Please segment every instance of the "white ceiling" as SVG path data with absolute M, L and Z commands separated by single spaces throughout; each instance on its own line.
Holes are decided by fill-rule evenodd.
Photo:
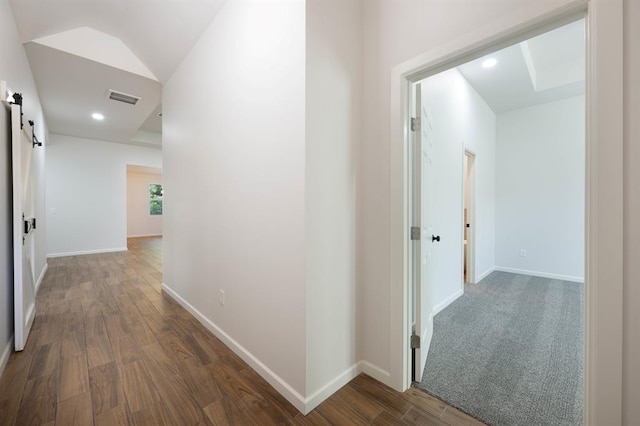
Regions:
M 50 132 L 66 135 L 147 146 L 161 146 L 161 118 L 156 115 L 160 110 L 162 83 L 166 82 L 203 32 L 208 26 L 226 0 L 10 0 L 18 29 L 32 69 Z M 137 105 L 133 106 L 106 99 L 108 88 L 142 97 Z M 105 120 L 101 122 L 90 119 L 93 112 L 105 114 Z
M 34 76 L 45 114 L 49 131 L 55 133 L 114 142 L 129 143 L 140 126 L 161 102 L 161 86 L 159 82 L 35 43 L 26 43 L 25 48 Z M 108 88 L 141 97 L 140 101 L 135 106 L 107 99 Z M 106 116 L 103 121 L 92 120 L 91 116 L 95 111 Z
M 162 111 L 162 106 L 160 103 L 142 124 L 138 130 L 154 133 L 162 133 L 162 119 L 159 115 Z
M 103 33 L 88 27 L 81 27 L 75 29 L 35 39 L 33 42 L 95 61 L 158 81 L 158 79 L 122 41 L 114 36 Z
M 157 114 L 161 109 L 161 83 L 168 79 L 226 0 L 68 0 L 64 1 L 38 0 L 11 0 L 14 15 L 32 67 L 50 131 L 67 135 L 149 146 L 160 146 L 162 121 Z M 496 113 L 551 101 L 584 93 L 584 21 L 582 20 L 457 67 L 462 74 Z M 135 107 L 106 99 L 107 88 L 139 96 L 143 99 Z M 498 63 L 493 69 L 483 69 L 481 63 L 488 57 L 496 58 Z M 116 46 L 112 55 L 91 55 L 92 50 L 105 51 L 108 46 Z M 94 112 L 100 112 L 107 118 L 97 123 L 89 117 Z M 94 49 L 99 39 L 102 43 L 100 49 Z M 93 38 L 80 36 L 93 33 Z M 115 60 L 116 55 L 127 60 Z
M 570 24 L 462 65 L 457 68 L 490 107 L 497 113 L 553 101 L 585 93 L 585 38 L 584 19 Z M 498 61 L 495 67 L 488 69 L 483 68 L 482 64 L 486 58 L 494 58 Z
M 225 0 L 41 0 L 11 0 L 11 5 L 23 43 L 54 34 L 82 27 L 87 27 L 114 36 L 122 41 L 161 82 L 166 82 L 222 6 Z

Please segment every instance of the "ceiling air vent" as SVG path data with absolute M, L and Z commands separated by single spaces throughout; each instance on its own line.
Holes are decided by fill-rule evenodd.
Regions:
M 109 89 L 108 92 L 108 99 L 114 100 L 132 105 L 136 105 L 141 98 L 136 96 Z

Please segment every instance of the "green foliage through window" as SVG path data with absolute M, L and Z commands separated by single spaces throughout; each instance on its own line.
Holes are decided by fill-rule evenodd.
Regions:
M 149 211 L 150 215 L 163 215 L 163 186 L 160 184 L 149 184 Z

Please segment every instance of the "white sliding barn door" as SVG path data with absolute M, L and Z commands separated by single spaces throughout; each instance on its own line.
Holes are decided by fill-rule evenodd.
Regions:
M 15 348 L 17 352 L 24 349 L 35 315 L 35 248 L 34 237 L 36 224 L 34 210 L 34 171 L 32 165 L 33 144 L 32 135 L 28 133 L 29 127 L 21 125 L 21 106 L 11 104 L 12 152 L 13 196 L 13 237 L 14 259 L 14 305 L 15 327 Z

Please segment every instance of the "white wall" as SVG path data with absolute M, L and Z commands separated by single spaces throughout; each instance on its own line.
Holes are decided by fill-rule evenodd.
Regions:
M 139 173 L 127 172 L 127 237 L 133 237 L 162 235 L 162 215 L 149 215 L 149 184 L 162 184 L 162 175 L 158 174 Z
M 396 66 L 426 52 L 433 52 L 445 45 L 481 32 L 495 32 L 513 27 L 553 9 L 571 3 L 571 0 L 549 0 L 532 2 L 525 0 L 492 0 L 488 8 L 486 2 L 463 2 L 392 0 L 368 0 L 364 9 L 364 63 L 364 103 L 363 142 L 360 157 L 361 168 L 359 172 L 358 263 L 363 268 L 359 276 L 361 293 L 362 354 L 364 359 L 383 371 L 391 372 L 391 307 L 390 228 L 390 146 L 391 70 Z M 401 331 L 395 328 L 392 335 L 398 335 Z M 387 374 L 389 384 L 392 377 Z
M 624 79 L 624 121 L 625 125 L 624 146 L 625 163 L 624 190 L 625 203 L 624 222 L 624 322 L 623 337 L 624 341 L 623 352 L 623 424 L 632 425 L 640 419 L 640 350 L 640 269 L 640 169 L 640 119 L 640 85 L 638 79 L 640 75 L 640 28 L 637 24 L 640 20 L 640 2 L 633 0 L 625 0 L 624 5 L 625 50 Z
M 305 192 L 305 0 L 240 0 L 227 2 L 163 88 L 163 168 L 165 195 L 164 235 L 164 285 L 282 393 L 302 409 L 306 393 Z M 225 291 L 225 306 L 219 304 L 219 290 Z
M 357 371 L 356 366 L 359 359 L 356 324 L 356 178 L 357 152 L 361 136 L 361 35 L 361 0 L 307 0 L 306 57 L 306 202 L 307 344 L 307 395 L 311 396 L 337 377 L 347 380 Z
M 5 102 L 0 102 L 0 372 L 3 366 L 4 356 L 9 354 L 13 344 L 12 338 L 14 329 L 13 294 L 12 198 L 10 110 Z M 23 94 L 25 120 L 33 120 L 36 124 L 36 135 L 39 140 L 48 140 L 46 126 L 39 98 L 30 67 L 16 28 L 12 12 L 8 0 L 0 0 L 0 80 L 6 81 L 10 89 Z M 45 151 L 49 147 L 43 146 L 34 150 L 33 163 L 35 175 L 35 211 L 38 222 L 38 228 L 35 232 L 35 265 L 36 279 L 41 279 L 46 263 L 45 241 L 47 224 L 44 212 L 44 183 Z
M 148 148 L 54 134 L 50 135 L 51 144 L 48 148 L 46 178 L 47 210 L 47 255 L 53 256 L 122 250 L 126 250 L 127 224 L 127 163 L 152 167 L 162 167 L 161 151 L 154 148 Z
M 558 101 L 499 114 L 497 121 L 496 164 L 496 266 L 513 272 L 526 271 L 563 279 L 584 280 L 585 144 L 585 100 L 583 95 Z M 520 249 L 526 250 L 526 257 L 520 257 Z
M 434 215 L 434 233 L 441 237 L 441 241 L 434 245 L 435 266 L 433 280 L 436 284 L 433 295 L 433 306 L 438 310 L 442 309 L 456 297 L 462 294 L 463 282 L 462 260 L 463 256 L 463 180 L 464 150 L 468 149 L 476 154 L 476 239 L 477 251 L 476 268 L 480 274 L 493 267 L 495 233 L 494 202 L 494 169 L 496 126 L 496 115 L 460 73 L 457 69 L 452 69 L 422 80 L 422 101 L 431 119 L 431 133 L 434 149 L 436 192 Z

